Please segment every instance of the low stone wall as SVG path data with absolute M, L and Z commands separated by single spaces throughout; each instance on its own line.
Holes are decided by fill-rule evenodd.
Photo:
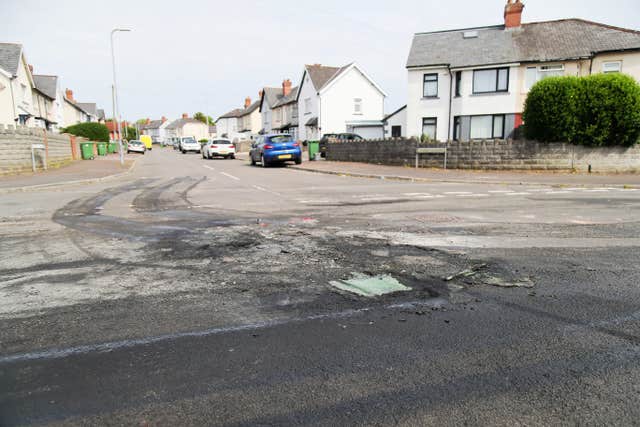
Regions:
M 457 141 L 439 144 L 420 143 L 412 139 L 383 139 L 359 141 L 339 142 L 331 141 L 328 145 L 327 160 L 346 161 L 415 167 L 415 150 L 420 147 L 447 147 L 447 167 L 454 169 L 522 170 L 588 171 L 590 166 L 592 171 L 605 173 L 620 172 L 640 172 L 640 145 L 629 147 L 608 147 L 592 148 L 562 143 L 542 143 L 524 140 L 489 140 L 461 142 Z M 443 154 L 421 154 L 419 160 L 419 167 L 443 167 Z
M 71 162 L 74 157 L 73 143 L 69 135 L 48 132 L 43 129 L 33 128 L 16 128 L 9 126 L 0 125 L 0 175 L 14 174 L 32 171 L 31 144 L 45 144 L 48 168 L 56 168 Z M 36 164 L 38 170 L 42 170 L 43 160 L 42 150 L 35 150 Z

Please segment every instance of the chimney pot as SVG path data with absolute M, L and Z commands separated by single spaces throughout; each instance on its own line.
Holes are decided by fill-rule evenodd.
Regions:
M 507 0 L 504 12 L 504 22 L 505 28 L 516 28 L 521 26 L 521 22 L 522 14 L 524 8 L 524 4 L 519 0 Z
M 29 64 L 28 66 L 31 73 L 33 74 L 34 69 L 33 66 L 34 65 Z
M 65 91 L 65 95 L 68 100 L 75 103 L 75 101 L 73 97 L 73 91 L 67 88 Z
M 262 98 L 264 92 L 265 91 L 261 90 L 259 92 L 259 98 Z
M 163 115 L 161 119 L 162 123 L 163 123 L 167 121 L 167 118 L 164 116 Z
M 184 119 L 190 118 L 189 117 L 188 113 L 183 113 L 182 116 L 183 120 Z
M 151 121 L 149 117 L 148 119 L 147 117 L 146 122 L 147 125 L 150 124 Z
M 245 98 L 245 105 L 244 103 L 245 109 L 249 107 L 251 104 L 251 99 L 252 98 L 249 97 Z

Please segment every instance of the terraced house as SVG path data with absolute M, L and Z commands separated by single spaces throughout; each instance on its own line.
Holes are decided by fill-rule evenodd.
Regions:
M 262 119 L 262 133 L 267 134 L 281 132 L 290 133 L 297 138 L 298 132 L 297 95 L 298 91 L 298 87 L 292 87 L 291 80 L 285 79 L 280 87 L 265 87 L 261 92 L 260 112 Z
M 526 23 L 521 22 L 524 5 L 520 0 L 508 0 L 504 12 L 504 24 L 456 30 L 419 33 L 414 36 L 407 63 L 408 75 L 407 136 L 418 136 L 422 134 L 438 141 L 504 138 L 510 137 L 515 129 L 522 124 L 522 110 L 529 90 L 536 82 L 549 76 L 585 76 L 594 73 L 620 72 L 628 74 L 640 81 L 640 32 L 579 19 L 566 19 L 553 21 Z

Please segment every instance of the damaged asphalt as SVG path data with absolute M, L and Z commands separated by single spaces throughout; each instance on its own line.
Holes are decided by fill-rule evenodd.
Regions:
M 634 423 L 639 417 L 640 302 L 637 242 L 640 194 L 622 192 L 546 195 L 535 185 L 530 194 L 461 200 L 455 193 L 488 193 L 489 189 L 510 190 L 493 184 L 402 183 L 309 174 L 284 168 L 254 169 L 239 161 L 209 161 L 155 149 L 125 181 L 71 187 L 55 193 L 38 192 L 1 195 L 5 208 L 0 223 L 0 426 L 50 423 L 56 425 L 357 425 Z M 369 298 L 329 285 L 355 277 L 390 276 L 411 290 Z

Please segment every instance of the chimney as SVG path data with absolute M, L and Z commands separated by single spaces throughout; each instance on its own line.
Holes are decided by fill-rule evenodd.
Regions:
M 291 92 L 291 88 L 292 84 L 290 80 L 289 79 L 285 79 L 282 84 L 283 92 L 283 96 L 288 96 Z
M 249 106 L 251 106 L 251 99 L 250 97 L 246 97 L 244 105 L 246 110 Z
M 264 91 L 262 90 L 260 90 L 259 93 L 259 98 L 261 99 L 263 95 Z
M 150 124 L 151 121 L 149 117 L 148 119 L 147 117 L 146 122 L 147 125 Z
M 185 119 L 189 118 L 188 113 L 183 113 L 182 116 L 183 119 Z
M 162 123 L 163 123 L 167 121 L 167 118 L 164 116 L 163 115 L 161 119 Z
M 504 14 L 505 28 L 517 28 L 521 26 L 521 22 L 522 12 L 524 8 L 524 4 L 519 0 L 507 0 L 507 5 L 506 3 Z
M 73 91 L 67 88 L 65 91 L 65 95 L 68 100 L 75 103 L 75 101 L 73 97 Z

